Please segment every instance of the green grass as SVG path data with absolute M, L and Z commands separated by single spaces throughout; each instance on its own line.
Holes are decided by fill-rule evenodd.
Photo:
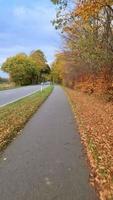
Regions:
M 25 124 L 33 114 L 39 107 L 47 98 L 51 93 L 53 89 L 53 87 L 51 86 L 49 86 L 41 92 L 41 91 L 27 97 L 16 102 L 6 106 L 2 108 L 0 108 L 0 151 L 7 146 L 7 145 L 20 131 L 24 126 Z

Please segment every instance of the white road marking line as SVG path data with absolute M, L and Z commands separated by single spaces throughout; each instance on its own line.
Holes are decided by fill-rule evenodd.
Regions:
M 27 95 L 25 95 L 12 101 L 2 105 L 0 105 L 0 109 L 1 108 L 8 105 L 13 103 L 24 98 L 29 96 L 39 91 L 40 91 L 40 87 L 39 89 L 35 91 L 30 93 Z M 46 88 L 46 87 L 45 86 L 45 88 Z
M 6 158 L 2 159 L 5 161 L 8 159 Z

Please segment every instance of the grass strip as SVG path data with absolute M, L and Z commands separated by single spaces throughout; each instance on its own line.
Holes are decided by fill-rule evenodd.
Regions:
M 11 141 L 20 131 L 24 126 L 25 124 L 29 119 L 37 110 L 40 106 L 47 98 L 51 93 L 53 89 L 53 86 L 49 86 L 41 92 L 42 91 L 37 92 L 34 94 L 24 98 L 16 102 L 6 106 L 2 108 L 0 108 L 0 151 L 4 149 Z
M 0 83 L 0 91 L 6 90 L 10 89 L 17 88 L 17 85 L 16 87 L 14 83 Z

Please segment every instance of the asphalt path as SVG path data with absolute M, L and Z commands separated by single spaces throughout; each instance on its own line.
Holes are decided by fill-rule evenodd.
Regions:
M 56 86 L 53 92 L 47 100 L 41 107 L 38 111 L 31 119 L 26 125 L 22 132 L 8 147 L 1 155 L 0 162 L 0 200 L 96 200 L 98 199 L 95 191 L 89 183 L 89 174 L 90 172 L 83 149 L 80 141 L 80 137 L 76 127 L 73 115 L 69 104 L 66 96 L 63 90 L 58 86 Z
M 0 107 L 4 106 L 19 99 L 23 98 L 23 97 L 31 94 L 35 92 L 40 90 L 41 89 L 41 85 L 36 85 L 32 86 L 28 86 L 19 88 L 6 90 L 2 91 L 0 91 Z M 45 87 L 47 86 L 42 86 Z

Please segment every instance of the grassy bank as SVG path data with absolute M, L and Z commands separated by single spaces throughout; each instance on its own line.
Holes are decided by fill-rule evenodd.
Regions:
M 15 88 L 15 84 L 13 83 L 0 83 L 0 91 L 5 90 L 11 89 Z
M 54 87 L 50 86 L 42 91 L 36 93 L 16 102 L 2 108 L 0 108 L 0 150 L 1 150 L 6 147 L 6 146 L 19 132 L 23 127 L 24 125 L 33 114 L 39 107 L 47 98 L 51 93 Z
M 112 102 L 107 102 L 97 98 L 93 95 L 89 95 L 82 92 L 69 89 L 66 89 L 68 95 L 77 121 L 81 137 L 81 141 L 82 141 L 85 147 L 90 165 L 91 167 L 91 183 L 96 187 L 99 192 L 101 200 L 109 200 L 113 199 L 113 106 Z

